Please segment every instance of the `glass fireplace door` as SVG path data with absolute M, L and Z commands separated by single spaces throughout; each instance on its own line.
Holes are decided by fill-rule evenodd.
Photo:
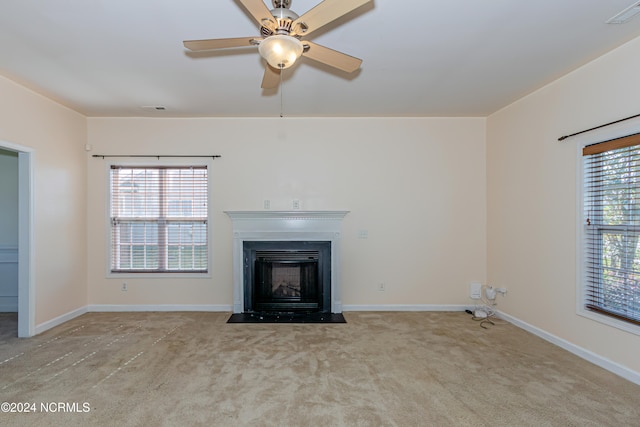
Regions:
M 255 267 L 253 301 L 253 307 L 255 311 L 317 311 L 319 307 L 318 272 L 318 258 L 302 260 L 281 260 L 258 256 L 255 262 Z

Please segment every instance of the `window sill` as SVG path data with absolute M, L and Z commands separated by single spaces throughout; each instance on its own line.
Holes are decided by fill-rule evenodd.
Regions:
M 620 320 L 582 308 L 577 310 L 577 314 L 581 316 L 605 325 L 627 332 L 640 336 L 640 326 Z
M 172 273 L 155 273 L 147 272 L 135 273 L 129 272 L 115 273 L 109 272 L 106 276 L 107 279 L 122 279 L 124 278 L 147 279 L 151 278 L 156 279 L 171 279 L 176 278 L 185 279 L 210 279 L 212 276 L 210 272 L 206 273 L 184 273 L 180 272 Z

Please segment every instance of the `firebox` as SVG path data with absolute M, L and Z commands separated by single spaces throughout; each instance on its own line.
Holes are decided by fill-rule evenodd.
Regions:
M 331 309 L 331 242 L 327 241 L 245 241 L 243 246 L 244 262 L 244 304 L 245 312 L 255 312 L 288 313 L 297 312 L 318 313 L 329 313 Z

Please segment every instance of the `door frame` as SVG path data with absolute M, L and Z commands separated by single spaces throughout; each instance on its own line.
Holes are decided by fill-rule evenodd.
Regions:
M 33 210 L 34 190 L 34 152 L 32 148 L 0 140 L 0 148 L 13 151 L 18 153 L 18 273 L 18 337 L 30 337 L 35 335 L 35 303 L 34 280 L 34 255 L 33 233 L 34 215 Z

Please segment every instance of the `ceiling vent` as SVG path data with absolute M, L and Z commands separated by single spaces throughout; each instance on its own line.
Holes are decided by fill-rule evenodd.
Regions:
M 640 13 L 640 1 L 638 1 L 606 21 L 604 21 L 608 24 L 620 24 L 628 22 L 632 18 L 636 15 Z
M 146 111 L 165 111 L 168 109 L 164 106 L 160 105 L 155 106 L 153 105 L 150 105 L 146 106 L 141 106 L 140 108 Z

